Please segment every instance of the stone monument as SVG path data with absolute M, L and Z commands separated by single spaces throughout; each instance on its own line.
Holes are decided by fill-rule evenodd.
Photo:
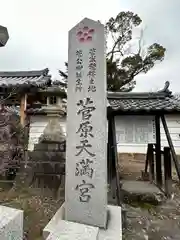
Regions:
M 106 113 L 107 107 L 106 84 L 105 42 L 104 33 L 104 26 L 97 22 L 85 18 L 81 23 L 75 26 L 69 33 L 68 73 L 68 91 L 67 114 L 67 141 L 66 164 L 66 181 L 65 202 L 66 200 L 65 215 L 66 219 L 70 221 L 75 221 L 100 227 L 106 227 L 107 217 L 107 128 L 107 120 Z
M 44 237 L 47 239 L 58 239 L 58 235 L 61 239 L 118 240 L 122 238 L 121 227 L 121 208 L 116 206 L 111 206 L 107 205 L 107 112 L 106 69 L 105 40 L 104 26 L 100 23 L 86 18 L 69 31 L 68 75 L 68 92 L 67 115 L 67 130 L 66 171 L 65 202 L 49 223 L 44 230 Z

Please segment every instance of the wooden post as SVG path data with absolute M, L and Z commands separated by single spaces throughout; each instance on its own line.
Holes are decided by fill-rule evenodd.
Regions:
M 158 115 L 155 116 L 155 120 L 156 136 L 156 179 L 157 185 L 162 186 L 162 174 L 161 157 L 161 142 L 160 125 L 160 116 Z
M 179 180 L 180 180 L 180 165 L 177 158 L 175 150 L 173 144 L 168 128 L 164 115 L 162 115 L 161 118 L 164 129 L 167 139 L 172 155 L 175 166 Z
M 165 191 L 167 195 L 167 196 L 171 196 L 172 190 L 172 170 L 171 159 L 170 148 L 168 147 L 164 147 L 164 169 L 165 185 Z
M 144 173 L 147 174 L 149 162 L 148 161 L 148 156 L 149 148 L 149 144 L 148 144 L 146 156 L 145 166 L 145 170 Z
M 153 144 L 149 144 L 148 158 L 149 164 L 149 173 L 150 181 L 152 182 L 154 179 L 154 155 L 153 148 Z
M 110 118 L 112 117 L 109 117 L 108 122 L 108 146 L 107 150 L 108 148 L 108 153 L 107 166 L 108 170 L 107 168 L 108 180 L 108 184 L 111 184 L 111 181 L 113 177 L 112 167 L 113 161 L 112 162 L 113 157 L 112 156 L 112 145 L 113 147 L 112 138 L 112 131 L 111 124 L 111 120 Z
M 24 138 L 24 167 L 27 167 L 28 156 L 27 147 L 27 139 L 26 139 L 28 135 L 28 130 L 26 126 L 25 127 L 26 123 L 25 121 L 26 119 L 26 112 L 25 114 L 27 103 L 27 95 L 25 94 L 26 95 L 22 95 L 20 105 L 20 120 L 21 126 L 25 129 L 23 129 L 25 133 L 24 136 L 25 140 Z
M 117 203 L 120 207 L 121 205 L 120 189 L 120 181 L 118 169 L 118 159 L 117 148 L 116 133 L 115 120 L 114 115 L 111 120 L 112 121 L 111 124 L 112 130 L 113 146 L 115 165 L 116 178 L 117 196 Z
M 110 116 L 108 122 L 108 146 L 109 144 L 108 153 L 108 176 L 110 191 L 109 190 L 110 198 L 111 200 L 116 198 L 116 170 L 115 159 L 115 155 L 113 141 L 112 121 L 112 116 Z
M 25 119 L 26 115 L 25 113 L 27 102 L 27 95 L 26 94 L 21 97 L 20 108 L 20 122 L 23 127 L 24 127 L 25 123 Z
M 28 139 L 29 125 L 29 119 L 30 118 L 26 119 L 24 129 L 24 167 L 26 168 L 28 164 Z

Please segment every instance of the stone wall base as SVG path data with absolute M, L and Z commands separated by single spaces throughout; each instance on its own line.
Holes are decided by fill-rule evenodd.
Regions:
M 65 208 L 65 202 L 56 213 L 54 216 L 44 229 L 43 231 L 43 235 L 44 239 L 49 240 L 65 239 L 72 240 L 82 240 L 80 239 L 87 240 L 106 240 L 104 239 L 113 240 L 122 240 L 122 224 L 121 211 L 121 207 L 108 205 L 108 216 L 107 229 L 103 229 L 83 224 L 68 221 L 64 220 Z

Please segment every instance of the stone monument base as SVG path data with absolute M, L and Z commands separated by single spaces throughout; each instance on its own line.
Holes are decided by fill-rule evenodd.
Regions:
M 68 221 L 64 220 L 65 210 L 65 202 L 56 213 L 54 216 L 44 229 L 43 231 L 43 235 L 44 239 L 49 240 L 56 240 L 60 239 L 69 240 L 77 240 L 75 239 L 82 240 L 80 239 L 87 240 L 121 240 L 122 238 L 122 224 L 121 211 L 121 207 L 108 205 L 108 216 L 107 229 L 103 229 L 83 224 Z
M 3 206 L 0 206 L 0 239 L 3 240 L 15 239 L 16 240 L 22 240 L 23 238 L 23 211 L 21 210 Z

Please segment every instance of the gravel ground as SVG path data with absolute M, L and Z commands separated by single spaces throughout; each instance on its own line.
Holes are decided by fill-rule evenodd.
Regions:
M 146 204 L 136 203 L 135 206 L 126 204 L 125 207 L 127 210 L 127 228 L 123 230 L 123 240 L 180 240 L 180 188 L 178 183 L 177 185 L 177 178 L 176 173 L 174 168 L 173 170 L 173 178 L 176 180 L 173 184 L 174 195 L 171 199 L 167 200 L 162 204 L 158 206 L 154 206 Z M 123 179 L 132 180 L 137 180 L 141 176 L 141 172 L 144 168 L 145 162 L 145 157 L 141 154 L 135 156 L 132 160 L 127 153 L 123 159 L 122 156 L 119 160 L 120 174 Z
M 138 203 L 131 205 L 126 204 L 125 207 L 127 210 L 127 228 L 123 230 L 123 240 L 180 240 L 180 188 L 174 183 L 174 197 L 161 205 L 155 207 L 149 204 L 145 204 L 143 205 Z M 57 200 L 52 197 L 52 193 L 45 196 L 39 191 L 35 192 L 29 189 L 25 189 L 20 191 L 0 191 L 0 204 L 13 207 L 16 207 L 24 210 L 25 215 L 24 222 L 24 239 L 29 240 L 38 240 L 42 239 L 42 231 L 43 229 L 61 205 L 64 200 L 64 196 Z M 143 168 L 143 164 L 135 162 L 136 163 L 128 162 L 128 166 L 124 163 L 124 172 L 129 179 L 135 180 L 139 176 L 140 172 Z
M 166 202 L 158 206 L 146 205 L 139 207 L 137 203 L 135 207 L 129 205 L 125 205 L 127 212 L 127 227 L 123 233 L 123 239 L 130 240 L 180 240 L 180 191 L 176 185 L 175 189 L 175 193 L 172 199 L 167 200 Z
M 16 191 L 12 190 L 8 191 L 0 191 L 0 204 L 11 207 L 19 209 L 22 209 L 24 212 L 24 236 L 23 240 L 41 240 L 43 239 L 42 234 L 42 232 L 44 228 L 62 204 L 64 200 L 64 197 L 60 198 L 57 200 L 52 197 L 52 194 L 44 195 L 38 188 L 36 191 L 32 189 L 24 189 L 21 191 Z

